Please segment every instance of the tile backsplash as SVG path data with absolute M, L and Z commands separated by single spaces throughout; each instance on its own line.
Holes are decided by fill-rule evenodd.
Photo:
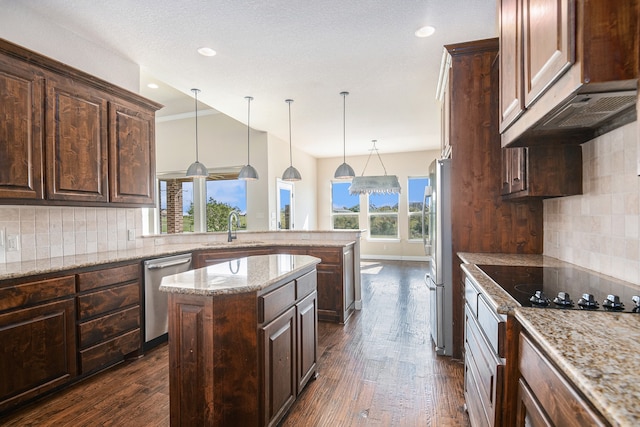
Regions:
M 582 145 L 583 153 L 583 195 L 544 200 L 544 254 L 634 283 L 640 283 L 640 178 L 638 174 L 638 143 L 637 122 L 633 122 L 599 137 Z
M 0 263 L 27 261 L 63 256 L 101 252 L 114 250 L 133 249 L 142 246 L 142 241 L 137 237 L 142 236 L 142 217 L 139 209 L 129 208 L 44 207 L 38 206 L 0 206 Z M 133 230 L 133 240 L 129 239 L 129 230 Z

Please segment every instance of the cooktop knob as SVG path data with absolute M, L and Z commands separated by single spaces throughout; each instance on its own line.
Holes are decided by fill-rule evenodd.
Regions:
M 619 311 L 623 310 L 624 309 L 624 305 L 620 300 L 620 299 L 618 295 L 613 295 L 609 294 L 603 303 L 603 307 L 608 310 Z
M 635 306 L 632 311 L 635 312 L 640 312 L 640 296 L 632 296 L 632 300 L 635 305 Z
M 529 301 L 535 306 L 542 306 L 544 307 L 549 305 L 550 301 L 546 296 L 541 290 L 538 290 L 530 297 Z
M 557 296 L 554 298 L 553 302 L 557 305 L 561 307 L 567 308 L 572 307 L 574 306 L 574 302 L 571 299 L 569 293 L 563 292 L 559 292 Z
M 583 309 L 593 310 L 598 309 L 598 304 L 593 295 L 592 294 L 584 293 L 578 302 L 578 306 Z

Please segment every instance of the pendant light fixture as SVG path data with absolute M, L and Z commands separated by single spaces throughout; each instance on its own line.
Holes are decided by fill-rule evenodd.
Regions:
M 292 154 L 291 131 L 291 103 L 294 101 L 291 99 L 286 99 L 285 101 L 289 106 L 289 135 L 290 161 L 290 165 L 284 172 L 282 176 L 282 180 L 287 181 L 301 181 L 301 176 L 299 172 L 292 164 Z
M 357 176 L 353 178 L 349 191 L 350 195 L 359 194 L 369 194 L 373 193 L 392 194 L 401 192 L 401 188 L 398 179 L 396 175 L 387 175 L 386 169 L 376 147 L 376 140 L 372 140 L 373 145 L 363 171 L 362 176 Z M 364 176 L 364 172 L 374 151 L 375 151 L 384 171 L 384 176 Z
M 344 91 L 339 94 L 343 96 L 343 162 L 336 170 L 334 176 L 335 179 L 350 179 L 355 177 L 355 173 L 352 167 L 346 163 L 346 96 L 349 95 L 349 92 Z
M 197 97 L 200 90 L 195 88 L 190 90 L 194 93 L 195 101 L 195 132 L 196 154 L 196 161 L 189 166 L 186 173 L 186 177 L 208 177 L 209 174 L 206 166 L 198 161 L 198 102 Z
M 250 104 L 253 99 L 254 98 L 250 96 L 246 96 L 245 99 L 247 99 L 248 107 L 247 132 L 247 164 L 241 170 L 238 176 L 238 179 L 247 180 L 258 180 L 259 177 L 256 169 L 250 165 Z

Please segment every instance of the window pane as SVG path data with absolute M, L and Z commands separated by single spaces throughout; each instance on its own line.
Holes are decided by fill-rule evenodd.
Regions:
M 160 234 L 167 234 L 167 182 L 163 180 L 159 180 L 159 203 L 160 225 Z
M 359 219 L 357 215 L 335 215 L 333 218 L 333 229 L 359 229 Z
M 351 184 L 348 182 L 334 182 L 332 185 L 332 213 L 355 212 L 360 212 L 359 195 L 350 195 L 348 190 Z
M 369 195 L 369 213 L 382 212 L 398 212 L 398 208 L 399 194 L 381 194 L 376 193 Z
M 238 229 L 247 229 L 246 216 L 246 182 L 242 180 L 208 180 L 206 184 L 206 209 L 207 231 L 226 231 L 228 228 L 228 217 L 231 211 L 238 211 L 239 220 Z
M 409 239 L 422 239 L 422 214 L 409 214 Z
M 422 177 L 418 177 L 414 178 L 408 178 L 408 190 L 407 194 L 408 200 L 408 212 L 421 212 L 425 187 L 427 186 L 429 181 L 428 178 Z
M 370 237 L 373 238 L 398 238 L 398 219 L 396 215 L 369 215 Z
M 193 181 L 184 181 L 182 182 L 183 212 L 183 232 L 190 232 L 194 231 L 194 215 L 193 192 Z

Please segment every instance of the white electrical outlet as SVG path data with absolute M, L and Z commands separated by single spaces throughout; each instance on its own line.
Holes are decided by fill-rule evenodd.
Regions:
M 135 229 L 128 229 L 128 235 L 127 233 L 128 241 L 134 241 L 135 239 Z
M 0 228 L 0 247 L 3 248 L 5 247 L 5 233 L 4 228 Z
M 6 251 L 18 251 L 19 249 L 19 240 L 18 235 L 13 235 L 7 234 L 6 237 Z

